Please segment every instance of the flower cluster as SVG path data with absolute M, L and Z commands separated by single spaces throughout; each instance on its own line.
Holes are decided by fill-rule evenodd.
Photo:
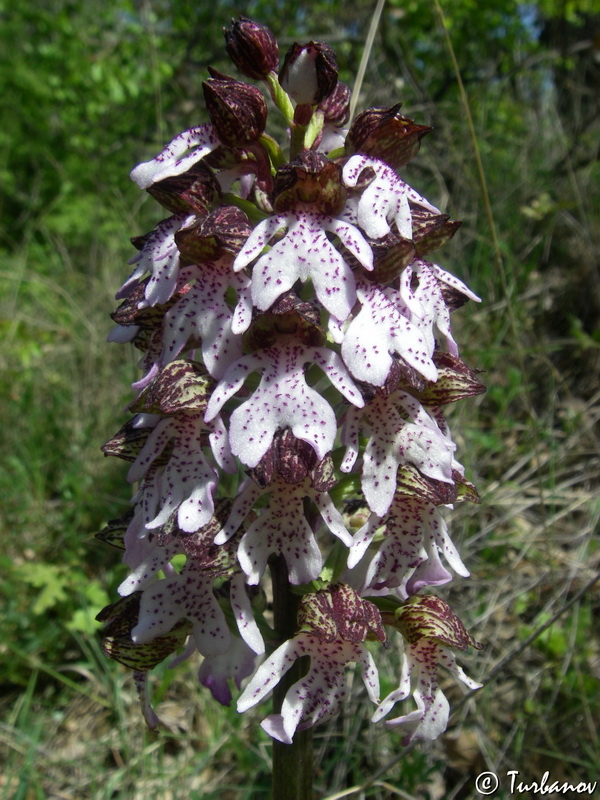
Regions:
M 455 456 L 456 447 L 443 414 L 443 406 L 484 391 L 476 375 L 461 359 L 450 326 L 450 312 L 476 297 L 460 280 L 429 259 L 459 226 L 403 181 L 400 173 L 430 129 L 400 114 L 400 106 L 367 109 L 348 126 L 350 89 L 339 81 L 334 52 L 324 43 L 293 44 L 280 66 L 277 42 L 269 29 L 242 16 L 225 33 L 227 53 L 243 76 L 264 83 L 267 91 L 212 69 L 202 88 L 210 121 L 180 133 L 153 159 L 135 167 L 130 177 L 165 208 L 168 216 L 148 234 L 134 238 L 133 270 L 119 291 L 111 341 L 132 342 L 142 355 L 131 419 L 103 448 L 106 454 L 130 461 L 129 480 L 138 484 L 130 511 L 98 535 L 122 551 L 129 573 L 119 589 L 120 599 L 102 611 L 105 652 L 134 670 L 149 725 L 158 724 L 147 695 L 146 676 L 153 666 L 178 650 L 177 662 L 197 651 L 203 656 L 199 679 L 220 703 L 230 704 L 232 686 L 250 678 L 237 702 L 241 713 L 264 699 L 296 660 L 308 655 L 308 671 L 287 693 L 280 711 L 265 718 L 263 728 L 282 742 L 333 714 L 346 693 L 346 665 L 358 662 L 377 722 L 413 690 L 417 710 L 386 721 L 410 738 L 435 739 L 446 727 L 449 706 L 439 686 L 438 667 L 445 667 L 470 688 L 478 687 L 456 666 L 452 649 L 477 645 L 445 602 L 423 591 L 469 574 L 448 534 L 444 508 L 478 497 Z M 285 563 L 288 583 L 301 598 L 294 636 L 277 642 L 264 581 L 275 558 Z M 399 688 L 381 701 L 374 651 L 398 632 L 405 643 Z M 283 115 L 289 135 L 282 147 L 265 131 L 270 110 Z

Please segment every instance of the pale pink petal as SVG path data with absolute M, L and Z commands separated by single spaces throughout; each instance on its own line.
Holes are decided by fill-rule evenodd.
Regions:
M 265 652 L 265 645 L 259 629 L 254 617 L 251 603 L 246 590 L 246 585 L 244 573 L 238 573 L 232 577 L 230 587 L 230 601 L 240 636 L 249 648 L 256 654 L 261 654 Z
M 189 342 L 200 337 L 203 360 L 209 373 L 216 378 L 220 378 L 228 367 L 242 356 L 241 337 L 234 334 L 232 327 L 234 313 L 226 302 L 227 291 L 232 284 L 237 289 L 249 284 L 249 278 L 232 274 L 230 258 L 217 262 L 209 262 L 197 267 L 186 268 L 186 282 L 193 280 L 193 285 L 183 294 L 181 298 L 165 315 L 163 325 L 161 368 L 175 359 Z
M 132 640 L 138 644 L 144 644 L 170 631 L 179 620 L 186 618 L 192 623 L 193 633 L 198 649 L 203 655 L 213 655 L 226 652 L 230 642 L 230 635 L 224 614 L 213 592 L 214 575 L 185 564 L 180 574 L 157 581 L 143 591 L 140 602 L 139 621 L 132 631 Z
M 412 464 L 428 477 L 452 484 L 452 465 L 455 446 L 449 437 L 443 434 L 436 422 L 414 398 L 404 392 L 397 391 L 390 395 L 378 395 L 361 411 L 358 427 L 368 432 L 369 438 L 364 451 L 361 486 L 370 509 L 381 517 L 388 511 L 396 490 L 396 476 L 399 465 L 406 463 Z M 351 449 L 344 466 L 351 464 L 353 451 Z M 347 436 L 351 448 L 355 446 L 349 432 Z
M 262 489 L 252 479 L 248 479 L 240 484 L 237 495 L 228 518 L 224 526 L 215 537 L 214 543 L 218 545 L 223 544 L 229 540 L 234 535 L 249 513 L 256 500 L 265 493 L 266 489 Z
M 175 241 L 175 234 L 180 230 L 189 226 L 196 218 L 192 215 L 179 214 L 172 216 L 158 224 L 146 239 L 141 250 L 130 262 L 137 265 L 133 273 L 117 294 L 117 298 L 128 296 L 133 284 L 147 272 L 151 274 L 145 289 L 145 299 L 148 305 L 162 304 L 167 302 L 175 290 L 179 276 L 180 254 Z
M 190 416 L 181 415 L 174 417 L 167 417 L 160 421 L 151 433 L 129 471 L 128 478 L 133 482 L 141 478 L 171 441 L 174 445 L 174 450 L 166 466 L 157 472 L 155 484 L 159 497 L 159 513 L 145 524 L 147 528 L 157 528 L 164 524 L 174 511 L 178 512 L 178 523 L 184 531 L 193 532 L 209 522 L 212 517 L 214 509 L 213 494 L 217 484 L 217 474 L 213 466 L 208 463 L 202 451 L 201 433 L 205 429 L 201 419 Z
M 262 371 L 261 382 L 250 398 L 232 412 L 229 429 L 231 452 L 249 467 L 255 467 L 267 451 L 277 429 L 290 428 L 296 438 L 311 444 L 321 460 L 333 447 L 337 430 L 335 414 L 327 401 L 305 382 L 305 363 L 317 362 L 338 390 L 356 405 L 363 405 L 362 397 L 337 354 L 325 348 L 305 347 L 301 345 L 280 344 L 239 360 L 229 368 L 214 391 L 207 408 L 205 419 L 210 420 L 219 411 L 223 404 L 239 390 L 250 372 L 258 369 Z
M 289 580 L 294 584 L 307 583 L 317 577 L 322 567 L 322 556 L 313 532 L 304 515 L 304 499 L 311 491 L 306 480 L 299 484 L 287 484 L 281 480 L 276 480 L 270 486 L 269 508 L 263 510 L 242 538 L 238 551 L 238 560 L 248 579 L 249 584 L 258 584 L 270 555 L 275 554 L 283 555 L 287 564 Z
M 147 552 L 144 557 L 137 566 L 121 584 L 118 588 L 118 593 L 122 596 L 128 596 L 134 592 L 143 589 L 150 583 L 156 580 L 156 574 L 159 570 L 163 570 L 175 555 L 181 552 L 180 546 L 175 542 L 162 546 L 155 545 L 155 540 L 147 545 Z M 129 559 L 132 559 L 130 550 L 127 554 Z
M 261 664 L 237 701 L 237 711 L 242 713 L 253 707 L 268 695 L 292 666 L 296 659 L 303 655 L 303 645 L 297 641 L 299 636 L 285 642 L 270 655 L 268 659 Z
M 460 280 L 437 265 L 431 265 L 435 275 L 439 280 L 463 294 L 467 297 L 475 302 L 481 302 L 481 298 L 479 297 L 473 292 Z
M 378 677 L 374 662 L 365 651 L 364 645 L 340 640 L 326 642 L 308 633 L 300 633 L 280 646 L 265 663 L 261 665 L 238 701 L 238 711 L 243 712 L 267 696 L 296 660 L 304 655 L 310 655 L 310 667 L 306 675 L 290 687 L 283 702 L 280 714 L 269 715 L 262 723 L 262 727 L 274 738 L 288 744 L 292 742 L 295 731 L 310 727 L 326 719 L 336 712 L 339 705 L 348 695 L 345 668 L 349 662 L 358 662 L 363 670 L 363 679 L 371 699 L 375 700 L 378 694 Z
M 347 318 L 356 300 L 355 281 L 352 269 L 325 234 L 328 230 L 336 234 L 344 246 L 368 269 L 372 269 L 373 258 L 370 246 L 358 229 L 349 223 L 305 209 L 299 209 L 295 211 L 268 218 L 257 225 L 234 261 L 234 270 L 240 270 L 258 258 L 252 269 L 252 302 L 259 310 L 266 310 L 298 280 L 304 282 L 311 278 L 317 298 L 332 316 L 340 320 Z M 262 252 L 276 232 L 286 230 L 283 238 L 275 242 L 269 250 Z
M 407 745 L 412 739 L 425 740 L 433 740 L 446 730 L 449 714 L 449 704 L 439 685 L 438 674 L 439 667 L 443 666 L 471 689 L 480 688 L 479 684 L 467 677 L 461 668 L 456 665 L 454 654 L 433 639 L 422 638 L 418 642 L 406 645 L 405 658 L 400 688 L 384 699 L 374 716 L 372 721 L 377 721 L 388 713 L 394 704 L 407 696 L 407 680 L 414 685 L 412 694 L 418 708 L 408 714 L 385 721 L 387 727 L 400 729 L 405 735 L 402 744 Z
M 412 218 L 408 198 L 408 187 L 389 166 L 377 159 L 362 155 L 355 155 L 348 160 L 343 169 L 344 183 L 350 188 L 355 187 L 363 170 L 368 168 L 375 173 L 375 177 L 362 192 L 358 202 L 358 223 L 371 239 L 380 239 L 390 232 L 390 224 L 394 222 L 402 238 L 412 239 Z
M 234 260 L 233 267 L 234 271 L 238 272 L 248 265 L 258 257 L 277 231 L 284 230 L 288 227 L 288 221 L 286 215 L 279 215 L 270 217 L 258 223 L 253 230 Z
M 229 648 L 226 653 L 205 657 L 200 667 L 198 674 L 199 682 L 209 690 L 215 700 L 224 706 L 230 706 L 232 697 L 229 683 L 232 679 L 239 689 L 243 680 L 253 672 L 255 660 L 255 654 L 242 639 L 233 635 Z
M 261 368 L 263 361 L 258 355 L 250 355 L 243 357 L 229 367 L 225 374 L 211 395 L 204 418 L 206 422 L 210 422 L 219 412 L 223 406 L 242 386 L 249 375 L 255 370 Z
M 397 353 L 411 366 L 428 380 L 437 380 L 437 369 L 432 361 L 433 345 L 428 341 L 419 326 L 414 324 L 402 313 L 397 292 L 389 288 L 383 290 L 373 285 L 360 285 L 357 291 L 358 298 L 361 303 L 361 310 L 349 325 L 342 343 L 342 355 L 344 362 L 354 377 L 376 386 L 382 386 L 386 380 L 393 361 L 392 354 Z

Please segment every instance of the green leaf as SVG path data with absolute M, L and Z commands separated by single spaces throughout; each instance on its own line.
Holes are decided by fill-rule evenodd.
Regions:
M 15 568 L 21 579 L 32 586 L 41 590 L 31 609 L 34 615 L 40 615 L 67 599 L 67 590 L 70 580 L 67 570 L 61 566 L 43 563 L 31 563 L 26 565 L 20 565 Z

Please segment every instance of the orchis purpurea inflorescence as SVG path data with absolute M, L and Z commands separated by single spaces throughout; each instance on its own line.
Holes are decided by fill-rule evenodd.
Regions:
M 180 133 L 153 159 L 135 167 L 130 177 L 166 209 L 167 217 L 148 234 L 134 238 L 133 271 L 119 291 L 111 341 L 132 342 L 142 353 L 131 420 L 104 446 L 105 453 L 130 461 L 129 481 L 138 483 L 131 510 L 98 535 L 123 551 L 129 574 L 119 589 L 120 599 L 102 611 L 104 651 L 134 671 L 148 724 L 159 724 L 149 700 L 146 676 L 156 664 L 177 652 L 176 661 L 201 653 L 200 682 L 224 705 L 246 683 L 236 705 L 241 713 L 265 699 L 297 660 L 307 656 L 305 673 L 289 687 L 280 708 L 263 720 L 264 729 L 279 742 L 291 743 L 295 733 L 332 716 L 347 693 L 347 665 L 358 664 L 376 720 L 403 731 L 403 739 L 433 739 L 446 729 L 449 709 L 438 680 L 438 667 L 444 667 L 470 688 L 478 687 L 456 664 L 453 648 L 479 647 L 447 604 L 428 591 L 468 572 L 450 538 L 444 515 L 457 501 L 477 501 L 477 493 L 465 477 L 443 411 L 444 406 L 484 391 L 475 373 L 462 361 L 450 327 L 450 313 L 477 295 L 430 259 L 433 252 L 454 235 L 458 225 L 402 180 L 402 170 L 430 129 L 400 114 L 400 106 L 367 109 L 348 126 L 350 89 L 339 81 L 334 51 L 324 43 L 293 44 L 279 69 L 278 45 L 268 28 L 242 16 L 225 31 L 226 49 L 242 76 L 264 83 L 267 91 L 212 69 L 202 88 L 210 121 Z M 395 636 L 404 642 L 399 689 L 380 699 L 376 651 Z M 283 582 L 296 599 L 292 628 L 282 637 L 275 622 L 280 595 L 266 587 L 267 577 L 283 565 Z M 284 116 L 288 138 L 280 144 L 267 133 L 268 110 Z M 417 709 L 390 719 L 388 713 L 412 692 Z

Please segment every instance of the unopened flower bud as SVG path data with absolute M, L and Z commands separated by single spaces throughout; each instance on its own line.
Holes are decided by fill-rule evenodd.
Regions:
M 318 107 L 323 113 L 325 122 L 340 128 L 348 122 L 350 115 L 350 108 L 351 90 L 345 83 L 338 82 L 333 92 L 320 103 Z
M 102 445 L 101 449 L 105 455 L 119 458 L 131 462 L 135 461 L 143 447 L 152 429 L 151 427 L 143 427 L 135 424 L 135 420 L 129 419 L 112 438 Z M 114 544 L 113 532 L 112 529 L 115 528 L 117 532 L 119 528 L 119 520 L 113 520 L 106 529 L 111 535 L 111 544 Z M 125 549 L 124 538 L 125 533 L 131 520 L 123 528 L 122 549 Z
M 196 224 L 188 228 L 178 231 L 175 237 L 176 244 L 182 256 L 191 263 L 201 263 L 219 258 L 227 253 L 236 255 L 251 232 L 251 227 L 246 214 L 235 206 L 222 206 Z
M 206 214 L 211 206 L 220 200 L 221 192 L 219 184 L 211 170 L 202 163 L 197 163 L 189 170 L 183 174 L 170 176 L 150 185 L 147 189 L 148 193 L 164 207 L 173 213 L 187 213 L 192 212 L 200 214 Z
M 149 385 L 145 387 L 129 407 L 132 412 L 137 413 L 169 415 L 178 413 L 199 414 L 205 412 L 210 395 L 216 385 L 214 380 L 208 374 L 203 364 L 185 359 L 177 359 L 164 367 Z
M 257 80 L 265 78 L 269 73 L 277 71 L 279 64 L 279 54 L 277 42 L 269 27 L 257 23 L 242 15 L 239 19 L 232 19 L 231 29 L 223 29 L 226 42 L 226 49 L 230 57 L 239 70 L 246 76 Z
M 274 208 L 279 213 L 295 209 L 299 203 L 312 205 L 320 213 L 334 216 L 345 203 L 345 191 L 342 185 L 340 166 L 327 158 L 321 153 L 314 151 L 304 151 L 296 159 L 280 168 L 276 176 L 274 194 Z
M 211 78 L 203 83 L 203 89 L 206 106 L 221 143 L 231 147 L 242 147 L 257 140 L 264 131 L 267 118 L 267 107 L 266 102 L 260 90 L 253 86 L 224 76 Z
M 395 614 L 396 626 L 409 644 L 413 644 L 424 638 L 432 639 L 443 645 L 465 651 L 469 645 L 477 649 L 482 649 L 483 645 L 477 642 L 466 630 L 462 622 L 447 603 L 435 595 L 412 596 L 403 606 L 396 610 Z
M 319 491 L 328 491 L 335 485 L 334 468 L 331 456 L 327 456 L 320 461 L 315 451 L 310 444 L 295 437 L 289 428 L 275 432 L 272 444 L 257 466 L 250 473 L 252 478 L 262 487 L 267 486 L 277 475 L 287 483 L 292 484 L 298 484 L 310 477 L 312 486 Z
M 421 208 L 414 208 L 412 212 L 413 239 L 416 249 L 416 253 L 420 258 L 438 249 L 451 239 L 462 223 L 456 220 L 451 220 L 447 214 L 436 214 Z
M 370 243 L 374 258 L 374 267 L 372 272 L 365 272 L 365 277 L 370 281 L 386 285 L 397 279 L 400 274 L 413 259 L 415 255 L 415 246 L 413 242 L 391 232 L 385 236 Z
M 257 315 L 244 336 L 245 349 L 250 352 L 270 347 L 283 335 L 293 336 L 307 346 L 322 346 L 326 339 L 324 330 L 321 326 L 320 314 L 318 308 L 313 304 L 303 301 L 292 292 L 287 292 L 279 297 L 267 312 Z
M 365 641 L 367 638 L 385 641 L 386 636 L 382 625 L 380 613 L 374 604 L 361 598 L 355 590 L 346 584 L 333 584 L 326 589 L 304 595 L 301 601 L 298 616 L 298 628 L 302 631 L 308 631 L 325 642 L 331 642 L 340 639 L 357 643 Z
M 183 645 L 189 634 L 191 626 L 188 620 L 180 619 L 167 634 L 155 637 L 152 641 L 142 644 L 137 644 L 132 641 L 131 632 L 138 622 L 141 592 L 136 592 L 104 608 L 97 616 L 97 620 L 105 624 L 101 646 L 104 654 L 131 669 L 144 672 L 153 668 Z
M 311 41 L 310 43 L 302 45 L 295 43 L 286 54 L 283 66 L 279 74 L 279 80 L 282 87 L 299 105 L 314 105 L 320 103 L 334 91 L 338 80 L 338 71 L 335 54 L 331 47 L 324 43 Z
M 419 149 L 421 138 L 432 130 L 429 126 L 419 125 L 399 113 L 400 103 L 388 108 L 371 108 L 359 115 L 352 124 L 346 139 L 346 155 L 359 153 L 380 159 L 396 169 L 402 166 L 415 156 Z
M 438 380 L 427 384 L 419 396 L 420 402 L 427 406 L 441 406 L 481 394 L 485 391 L 485 387 L 478 378 L 478 373 L 470 368 L 458 357 L 446 352 L 436 350 L 432 356 L 438 370 Z M 479 502 L 478 496 L 469 491 L 461 498 L 473 502 Z M 455 484 L 465 481 L 462 475 Z

